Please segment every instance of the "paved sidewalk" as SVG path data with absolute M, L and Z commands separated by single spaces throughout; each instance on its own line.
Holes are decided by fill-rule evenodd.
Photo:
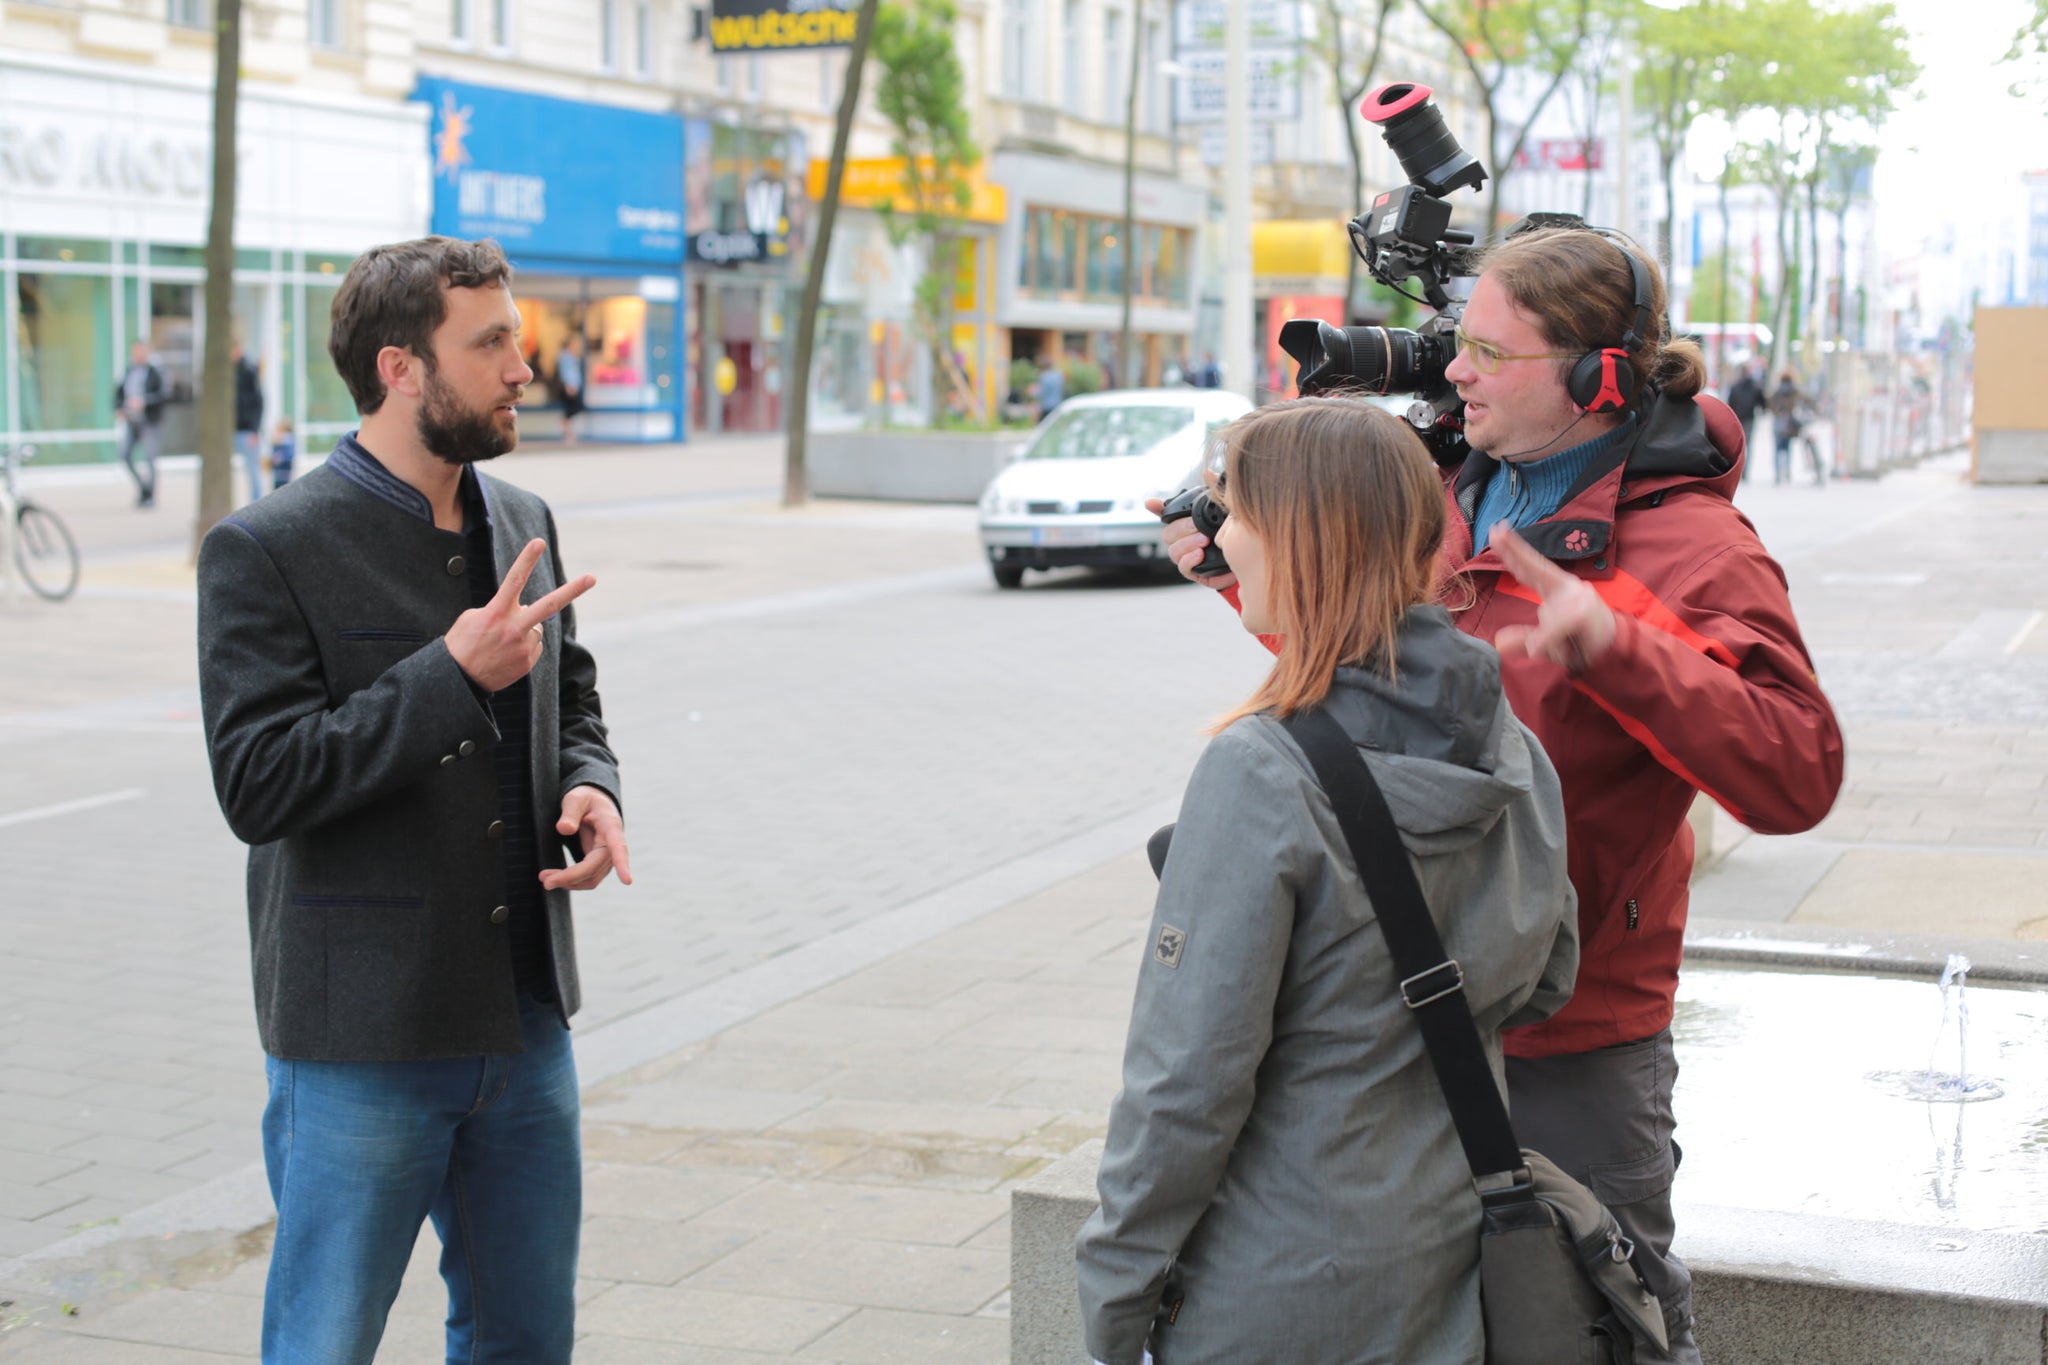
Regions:
M 759 1365 L 789 1361 L 851 1365 L 979 1365 L 1008 1358 L 1008 1186 L 1098 1133 L 1117 1083 L 1122 1037 L 1154 881 L 1136 852 L 1020 899 L 694 1045 L 586 1090 L 586 1197 L 578 1365 Z M 157 1283 L 104 1286 L 67 1317 L 54 1295 L 21 1295 L 9 1311 L 28 1323 L 0 1336 L 0 1358 L 39 1365 L 197 1365 L 251 1360 L 259 1321 L 268 1228 L 225 1246 L 158 1262 Z M 379 1362 L 438 1359 L 443 1299 L 432 1231 L 423 1234 Z

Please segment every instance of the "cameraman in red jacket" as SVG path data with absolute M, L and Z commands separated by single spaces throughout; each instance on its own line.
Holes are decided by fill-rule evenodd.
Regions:
M 1519 1137 L 1595 1190 L 1636 1244 L 1636 1264 L 1665 1309 L 1673 1362 L 1697 1363 L 1688 1270 L 1671 1252 L 1675 1062 L 1670 1031 L 1694 852 L 1687 812 L 1700 791 L 1758 833 L 1800 833 L 1826 816 L 1842 782 L 1843 740 L 1794 620 L 1783 573 L 1729 499 L 1740 478 L 1745 433 L 1724 403 L 1700 394 L 1706 372 L 1696 344 L 1667 340 L 1665 289 L 1655 262 L 1599 231 L 1555 229 L 1519 234 L 1488 253 L 1458 330 L 1459 352 L 1445 373 L 1464 401 L 1470 455 L 1445 477 L 1450 510 L 1442 597 L 1465 632 L 1496 644 L 1512 709 L 1540 738 L 1560 775 L 1567 812 L 1569 871 L 1579 899 L 1581 962 L 1572 1001 L 1549 1021 L 1505 1035 L 1510 1102 Z M 1207 541 L 1186 518 L 1165 528 L 1169 552 L 1189 577 Z M 1200 580 L 1235 601 L 1228 574 Z

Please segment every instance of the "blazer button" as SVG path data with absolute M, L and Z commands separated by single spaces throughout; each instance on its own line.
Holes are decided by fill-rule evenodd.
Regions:
M 467 757 L 474 753 L 476 747 L 473 741 L 465 740 L 459 744 L 457 752 L 460 757 Z
M 490 913 L 490 921 L 494 924 L 504 924 L 509 917 L 509 908 L 502 905 L 493 909 Z
M 497 820 L 490 823 L 486 832 L 487 838 L 495 840 L 502 837 L 505 828 L 503 820 Z
M 466 566 L 465 559 L 459 554 L 447 560 L 446 571 L 450 576 L 460 576 L 465 572 Z
M 445 767 L 453 764 L 456 760 L 456 756 L 452 754 L 442 756 L 440 762 L 440 766 Z

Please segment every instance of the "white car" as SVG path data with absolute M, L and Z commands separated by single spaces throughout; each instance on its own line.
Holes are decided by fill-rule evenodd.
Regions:
M 1041 424 L 1018 458 L 993 479 L 980 501 L 980 534 L 995 581 L 1002 588 L 1019 588 L 1026 570 L 1079 566 L 1164 565 L 1160 521 L 1144 507 L 1145 498 L 1164 498 L 1201 481 L 1203 460 L 1211 436 L 1253 407 L 1243 396 L 1224 390 L 1171 388 L 1097 393 L 1066 400 Z

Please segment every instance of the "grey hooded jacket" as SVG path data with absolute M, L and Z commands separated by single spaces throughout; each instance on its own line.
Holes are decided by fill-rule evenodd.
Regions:
M 1260 714 L 1237 721 L 1214 738 L 1193 773 L 1162 876 L 1098 1181 L 1102 1204 L 1078 1238 L 1079 1287 L 1088 1348 L 1107 1365 L 1134 1365 L 1149 1342 L 1159 1364 L 1478 1365 L 1484 1356 L 1477 1269 L 1480 1204 L 1419 1032 L 1399 1000 L 1393 965 L 1330 805 L 1303 754 L 1276 720 Z M 1568 999 L 1577 964 L 1574 894 L 1567 880 L 1562 799 L 1551 763 L 1503 701 L 1495 651 L 1457 631 L 1440 607 L 1410 610 L 1398 638 L 1396 682 L 1366 670 L 1341 669 L 1327 708 L 1360 747 L 1385 793 L 1448 951 L 1462 964 L 1468 1001 L 1500 1073 L 1499 1029 L 1544 1019 Z

